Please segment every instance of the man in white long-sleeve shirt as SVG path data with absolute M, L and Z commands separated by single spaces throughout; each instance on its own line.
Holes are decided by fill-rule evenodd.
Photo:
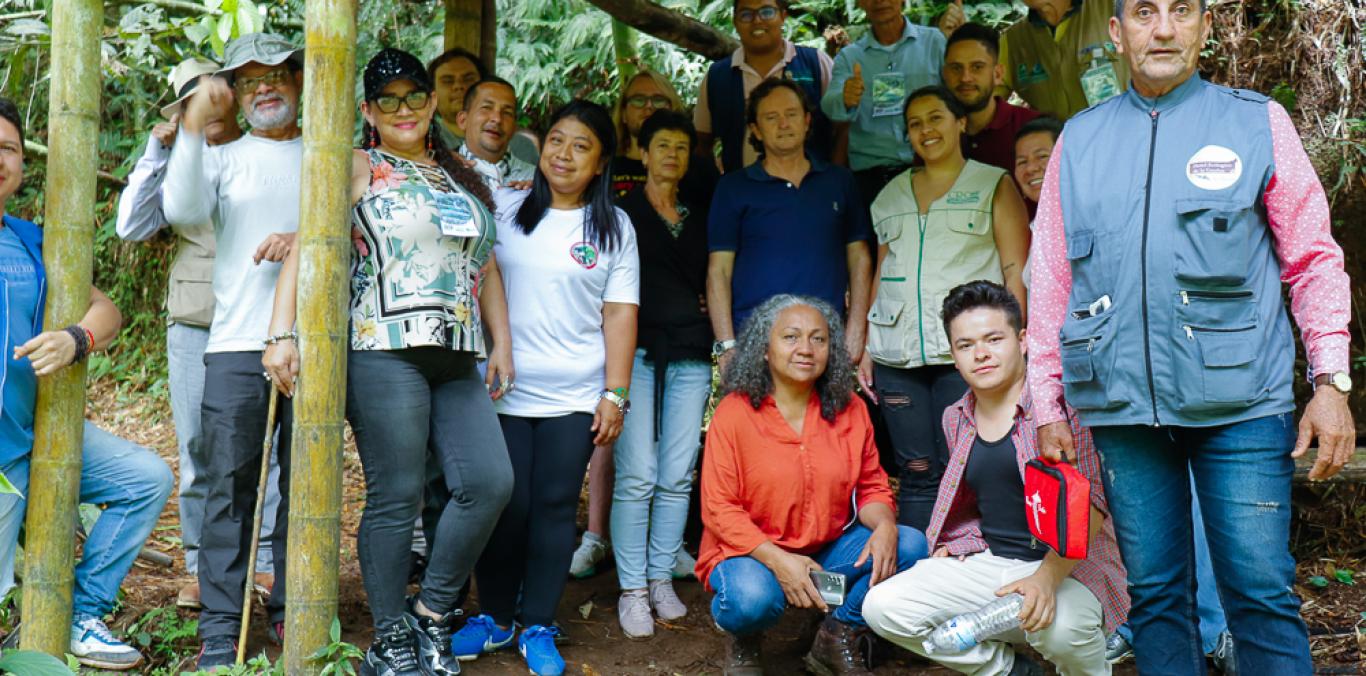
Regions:
M 302 86 L 302 52 L 278 36 L 257 33 L 234 40 L 226 49 L 226 65 L 219 75 L 201 82 L 185 106 L 181 128 L 168 164 L 162 197 L 165 216 L 171 224 L 213 223 L 217 247 L 213 270 L 214 313 L 206 348 L 202 418 L 208 486 L 198 559 L 198 572 L 203 610 L 198 627 L 203 644 L 196 667 L 205 671 L 234 663 L 262 444 L 265 434 L 270 382 L 262 376 L 261 355 L 265 342 L 293 338 L 267 335 L 269 314 L 281 260 L 291 247 L 298 223 L 302 146 L 297 107 Z M 286 552 L 287 514 L 291 411 L 288 400 L 281 401 L 277 410 L 280 501 L 271 545 L 274 552 Z M 207 146 L 204 133 L 215 109 L 234 97 L 251 129 L 251 133 L 223 146 Z M 274 585 L 268 605 L 271 637 L 281 639 L 285 599 L 284 557 L 277 559 Z
M 203 357 L 213 313 L 212 277 L 215 242 L 213 225 L 209 222 L 170 226 L 163 212 L 161 195 L 166 166 L 177 132 L 182 106 L 202 77 L 212 75 L 220 65 L 202 58 L 182 60 L 170 73 L 174 101 L 160 110 L 165 120 L 155 125 L 120 197 L 116 231 L 120 238 L 130 241 L 147 241 L 169 225 L 178 242 L 170 272 L 166 302 L 170 400 L 179 448 L 179 511 L 186 569 L 190 575 L 197 575 L 197 558 L 206 489 L 206 459 L 201 431 L 201 399 L 204 387 Z M 213 147 L 237 140 L 243 133 L 236 120 L 237 102 L 229 98 L 207 122 L 202 133 L 207 144 Z M 268 492 L 257 564 L 257 584 L 267 584 L 273 572 L 273 557 L 269 545 L 278 495 L 273 476 Z M 177 597 L 177 606 L 196 609 L 201 606 L 198 582 L 183 586 Z

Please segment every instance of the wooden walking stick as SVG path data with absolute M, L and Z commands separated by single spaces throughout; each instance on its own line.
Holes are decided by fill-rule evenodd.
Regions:
M 254 512 L 251 542 L 249 553 L 240 630 L 235 663 L 240 666 L 244 661 L 251 617 L 251 608 L 254 591 L 254 575 L 263 517 L 271 454 L 273 443 L 278 396 L 279 392 L 272 381 L 270 388 L 266 431 L 264 440 L 260 474 Z

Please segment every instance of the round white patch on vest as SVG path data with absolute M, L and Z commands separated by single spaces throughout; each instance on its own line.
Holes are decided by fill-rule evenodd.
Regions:
M 1207 190 L 1222 190 L 1235 184 L 1241 176 L 1243 169 L 1241 158 L 1231 149 L 1216 145 L 1206 145 L 1195 153 L 1187 163 L 1186 174 L 1191 183 L 1199 188 Z

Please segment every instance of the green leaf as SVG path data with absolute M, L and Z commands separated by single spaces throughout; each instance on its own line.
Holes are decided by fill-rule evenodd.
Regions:
M 1322 576 L 1312 576 L 1307 580 L 1310 584 L 1316 587 L 1323 588 L 1328 586 L 1329 582 L 1327 578 Z
M 11 494 L 23 496 L 22 492 L 18 490 L 2 472 L 0 472 L 0 494 Z
M 225 43 L 234 37 L 235 20 L 234 14 L 225 14 L 220 16 L 218 20 L 216 33 L 219 39 Z
M 220 37 L 219 32 L 216 27 L 209 32 L 210 44 L 215 54 L 220 60 L 223 59 L 226 40 Z M 212 21 L 212 17 L 206 17 Z
M 63 662 L 47 654 L 29 650 L 5 650 L 0 658 L 0 671 L 28 676 L 71 676 L 72 672 Z
M 215 27 L 215 23 L 213 17 L 206 15 L 200 21 L 189 22 L 184 25 L 183 30 L 184 35 L 188 39 L 196 46 L 201 45 Z
M 236 12 L 235 12 L 238 31 L 239 35 L 260 32 L 263 27 L 263 21 L 261 13 L 253 3 L 249 0 L 238 0 Z
M 1347 585 L 1355 585 L 1354 572 L 1350 569 L 1346 569 L 1338 568 L 1335 573 L 1334 576 L 1338 582 Z
M 329 633 L 330 638 L 333 643 L 339 643 L 341 640 L 341 627 L 339 618 L 335 617 L 334 618 L 330 628 Z

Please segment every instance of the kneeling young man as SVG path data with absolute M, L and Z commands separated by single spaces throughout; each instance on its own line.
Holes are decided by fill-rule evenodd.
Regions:
M 956 367 L 971 390 L 944 413 L 943 424 L 951 453 L 926 535 L 932 557 L 870 590 L 863 607 L 864 618 L 877 634 L 907 649 L 960 672 L 990 674 L 1042 674 L 1041 668 L 1013 649 L 1012 643 L 1027 643 L 1055 665 L 1060 674 L 1109 674 L 1111 669 L 1105 658 L 1105 634 L 1124 622 L 1129 606 L 1122 566 L 1106 506 L 1099 459 L 1088 431 L 1072 423 L 1077 452 L 1069 459 L 1091 483 L 1092 505 L 1087 559 L 1066 560 L 1032 537 L 1026 519 L 1023 479 L 1024 463 L 1038 456 L 1030 395 L 1025 382 L 1024 336 L 1018 300 L 1002 285 L 977 280 L 952 289 L 941 310 Z M 1015 591 L 1024 596 L 1021 630 L 956 654 L 928 654 L 923 642 L 939 624 Z

